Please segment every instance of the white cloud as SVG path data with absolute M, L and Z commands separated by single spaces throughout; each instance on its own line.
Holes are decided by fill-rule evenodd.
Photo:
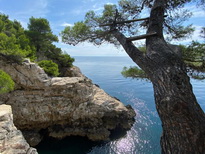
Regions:
M 108 3 L 105 4 L 107 5 L 116 5 L 113 3 L 108 2 Z
M 193 15 L 193 17 L 198 17 L 196 18 L 205 17 L 205 11 L 201 10 L 194 10 Z
M 101 11 L 105 8 L 103 7 L 99 7 L 93 6 L 93 11 L 96 12 Z
M 59 26 L 65 27 L 70 26 L 71 27 L 75 25 L 68 23 L 64 22 L 64 23 Z

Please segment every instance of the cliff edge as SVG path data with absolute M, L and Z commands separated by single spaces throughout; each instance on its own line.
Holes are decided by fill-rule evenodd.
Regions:
M 130 129 L 134 122 L 135 113 L 131 106 L 125 106 L 118 100 L 110 96 L 97 86 L 92 83 L 92 81 L 83 75 L 78 68 L 74 67 L 68 71 L 69 77 L 59 77 L 49 78 L 38 65 L 27 60 L 24 61 L 22 65 L 7 62 L 6 59 L 1 58 L 0 63 L 0 68 L 9 74 L 16 83 L 16 87 L 13 92 L 1 95 L 0 100 L 0 104 L 7 104 L 12 106 L 14 118 L 14 123 L 17 128 L 23 131 L 23 133 L 29 144 L 33 146 L 38 144 L 45 134 L 46 135 L 56 138 L 62 138 L 73 135 L 85 136 L 94 141 L 103 140 L 109 140 L 111 132 L 117 128 L 124 130 Z
M 37 154 L 37 153 L 36 149 L 30 147 L 29 145 L 24 138 L 20 130 L 17 130 L 13 123 L 13 117 L 12 113 L 11 106 L 7 105 L 0 105 L 0 153 L 3 154 L 20 154 L 18 153 L 27 154 Z

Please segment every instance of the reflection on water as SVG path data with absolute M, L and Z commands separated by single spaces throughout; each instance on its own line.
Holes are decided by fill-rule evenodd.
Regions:
M 159 138 L 159 137 L 161 133 L 161 129 L 160 122 L 155 121 L 155 122 L 151 119 L 152 117 L 148 115 L 148 113 L 150 114 L 157 119 L 158 119 L 157 113 L 149 110 L 144 102 L 136 98 L 132 98 L 135 97 L 129 94 L 131 93 L 124 93 L 134 108 L 137 115 L 136 116 L 136 121 L 134 125 L 131 130 L 127 132 L 127 134 L 123 137 L 114 141 L 112 141 L 104 145 L 93 147 L 93 149 L 88 153 L 91 154 L 96 154 L 100 153 L 111 154 L 130 154 L 151 153 L 155 154 L 160 153 Z
M 76 57 L 75 65 L 79 66 L 84 74 L 90 78 L 103 89 L 112 96 L 116 97 L 121 100 L 125 104 L 129 104 L 133 107 L 136 112 L 136 121 L 134 125 L 130 131 L 128 131 L 126 135 L 119 139 L 105 143 L 99 143 L 88 141 L 87 139 L 78 137 L 70 137 L 64 140 L 60 141 L 54 141 L 51 139 L 45 140 L 38 148 L 38 152 L 41 154 L 83 154 L 87 153 L 92 154 L 160 154 L 160 138 L 162 129 L 160 120 L 156 111 L 155 107 L 152 84 L 146 81 L 134 80 L 128 78 L 126 79 L 122 77 L 121 73 L 123 66 L 134 66 L 135 64 L 127 57 Z M 198 101 L 205 111 L 205 87 L 205 81 L 200 81 L 192 80 L 193 87 Z
M 91 154 L 129 154 L 152 153 L 159 153 L 160 148 L 158 143 L 161 130 L 159 128 L 153 129 L 157 122 L 154 122 L 148 114 L 148 113 L 152 115 L 157 118 L 157 116 L 155 112 L 149 110 L 144 102 L 138 99 L 134 98 L 134 96 L 129 93 L 124 93 L 134 108 L 137 115 L 136 117 L 136 121 L 132 129 L 128 131 L 126 135 L 116 140 L 108 142 L 91 142 L 85 138 L 79 137 L 69 137 L 65 139 L 61 140 L 55 140 L 51 138 L 46 139 L 37 147 L 39 154 L 82 154 L 86 153 Z M 160 125 L 157 126 L 160 127 Z

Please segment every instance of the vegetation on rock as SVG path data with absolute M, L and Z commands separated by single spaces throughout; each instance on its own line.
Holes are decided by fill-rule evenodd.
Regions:
M 44 18 L 37 18 L 31 17 L 29 21 L 28 28 L 28 29 L 26 32 L 26 33 L 30 39 L 33 46 L 35 46 L 36 50 L 37 61 L 46 60 L 51 60 L 57 64 L 60 72 L 58 75 L 61 74 L 59 75 L 63 76 L 65 69 L 66 69 L 72 66 L 73 61 L 74 63 L 74 58 L 71 58 L 70 55 L 66 54 L 64 54 L 62 50 L 51 43 L 56 42 L 58 42 L 58 37 L 52 33 L 48 20 Z M 56 72 L 54 72 L 52 73 L 56 75 Z
M 74 58 L 70 57 L 68 54 L 64 54 L 62 50 L 51 43 L 58 41 L 58 37 L 52 33 L 48 20 L 43 18 L 36 18 L 32 17 L 29 19 L 28 30 L 25 30 L 18 21 L 14 20 L 14 21 L 9 20 L 9 16 L 0 13 L 0 55 L 8 59 L 9 61 L 14 62 L 21 63 L 24 58 L 30 58 L 32 61 L 51 60 L 58 65 L 59 72 L 54 69 L 49 69 L 49 75 L 56 76 L 57 74 L 63 76 L 66 69 L 72 66 L 73 61 L 74 63 Z M 55 72 L 50 72 L 53 70 Z
M 46 73 L 51 76 L 58 76 L 59 74 L 59 72 L 58 65 L 51 60 L 43 60 L 39 62 L 38 61 L 38 65 L 43 68 Z
M 51 44 L 48 51 L 45 55 L 47 58 L 48 59 L 49 59 L 56 63 L 57 65 L 58 63 L 59 73 L 60 71 L 60 76 L 64 76 L 65 72 L 67 69 L 68 68 L 69 68 L 73 66 L 73 62 L 76 60 L 70 56 L 71 55 L 65 54 L 63 53 L 61 49 L 56 47 L 55 45 Z
M 14 82 L 9 75 L 5 72 L 1 70 L 0 71 L 0 94 L 6 93 L 11 91 L 14 90 L 15 83 Z

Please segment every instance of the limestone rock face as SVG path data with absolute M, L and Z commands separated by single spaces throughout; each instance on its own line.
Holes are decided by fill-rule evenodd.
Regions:
M 110 131 L 119 128 L 126 130 L 131 128 L 131 127 L 134 122 L 135 111 L 130 107 L 124 106 L 121 102 L 105 93 L 103 90 L 93 84 L 91 80 L 90 80 L 80 73 L 79 69 L 75 68 L 72 76 L 76 74 L 78 77 L 56 77 L 52 78 L 48 77 L 40 67 L 36 64 L 26 61 L 21 65 L 6 63 L 3 59 L 0 62 L 0 69 L 2 69 L 6 72 L 11 75 L 16 84 L 16 90 L 8 94 L 1 95 L 0 100 L 0 104 L 8 104 L 12 106 L 14 117 L 14 122 L 18 129 L 27 131 L 44 132 L 50 136 L 57 138 L 61 138 L 72 135 L 86 136 L 92 140 L 109 140 Z M 32 145 L 32 140 L 30 144 Z
M 0 105 L 0 153 L 3 154 L 37 154 L 37 153 L 36 149 L 30 147 L 29 145 L 24 138 L 20 130 L 17 130 L 13 123 L 13 117 L 12 113 L 11 106 L 7 105 Z

